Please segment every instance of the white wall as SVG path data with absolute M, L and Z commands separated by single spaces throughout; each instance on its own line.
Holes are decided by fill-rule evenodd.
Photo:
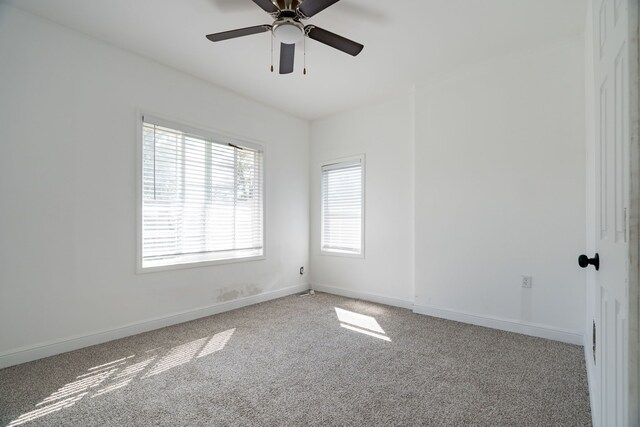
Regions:
M 585 251 L 585 178 L 584 54 L 582 37 L 572 39 L 479 64 L 417 86 L 415 94 L 404 94 L 377 104 L 316 121 L 311 124 L 311 238 L 311 284 L 317 289 L 404 306 L 415 304 L 414 311 L 582 344 L 584 330 L 585 272 L 577 267 L 577 256 Z M 320 255 L 320 164 L 329 160 L 362 153 L 366 155 L 365 259 Z M 521 275 L 533 275 L 533 289 L 521 288 Z
M 309 123 L 269 108 L 187 75 L 73 32 L 0 3 L 0 218 L 0 356 L 29 347 L 104 330 L 251 295 L 308 284 L 307 276 L 298 275 L 299 266 L 308 266 Z M 266 260 L 138 275 L 136 271 L 136 109 L 261 141 L 266 144 Z
M 372 106 L 351 111 L 313 122 L 311 126 L 310 173 L 311 236 L 310 240 L 311 284 L 316 289 L 329 291 L 351 296 L 366 296 L 370 299 L 411 307 L 413 297 L 413 93 L 407 93 Z M 365 154 L 365 258 L 355 258 L 320 254 L 320 168 L 324 162 L 359 154 Z
M 514 324 L 539 325 L 552 330 L 574 332 L 576 342 L 584 332 L 585 272 L 577 266 L 577 256 L 585 250 L 585 172 L 584 53 L 582 39 L 576 39 L 520 55 L 484 63 L 449 76 L 445 80 L 416 88 L 415 194 L 416 242 L 415 265 L 416 305 L 440 310 L 496 319 Z M 521 289 L 521 275 L 533 275 L 533 289 Z

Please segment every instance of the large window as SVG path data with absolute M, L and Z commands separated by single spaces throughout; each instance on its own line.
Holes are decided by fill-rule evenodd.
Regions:
M 321 248 L 322 253 L 363 256 L 363 242 L 364 172 L 364 155 L 342 160 L 323 165 L 321 169 L 322 190 Z
M 263 154 L 259 146 L 246 143 L 144 116 L 142 126 L 142 169 L 141 246 L 140 269 L 175 265 L 254 258 L 264 256 L 263 215 Z

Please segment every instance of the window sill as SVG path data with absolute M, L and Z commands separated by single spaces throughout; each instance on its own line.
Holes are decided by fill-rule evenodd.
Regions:
M 143 267 L 140 264 L 137 268 L 137 274 L 142 274 L 166 271 L 186 269 L 195 268 L 215 266 L 219 265 L 241 263 L 246 262 L 257 261 L 266 259 L 265 255 L 259 255 L 257 256 L 252 256 L 248 257 L 200 261 L 184 261 L 179 263 L 164 265 L 154 265 Z
M 357 254 L 346 252 L 321 250 L 320 253 L 321 256 L 331 256 L 338 257 L 353 258 L 357 258 L 364 259 L 364 253 Z

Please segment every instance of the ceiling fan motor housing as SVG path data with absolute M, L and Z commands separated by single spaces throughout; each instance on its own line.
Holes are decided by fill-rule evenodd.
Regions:
M 295 11 L 302 2 L 301 0 L 271 0 L 273 4 L 277 6 L 280 10 L 288 10 Z

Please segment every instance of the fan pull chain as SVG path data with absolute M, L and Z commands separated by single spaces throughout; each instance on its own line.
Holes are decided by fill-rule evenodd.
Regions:
M 271 39 L 271 65 L 270 70 L 273 74 L 274 71 L 273 60 L 273 39 L 274 37 L 272 32 L 270 37 Z
M 306 36 L 304 36 L 303 39 L 303 75 L 307 75 L 306 62 Z

